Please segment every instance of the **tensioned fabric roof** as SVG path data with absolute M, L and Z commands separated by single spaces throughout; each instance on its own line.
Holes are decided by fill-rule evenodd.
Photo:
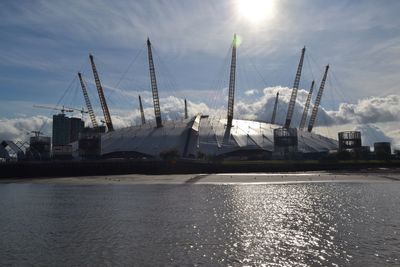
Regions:
M 155 157 L 159 157 L 160 153 L 173 150 L 177 150 L 181 156 L 195 155 L 199 152 L 210 155 L 219 155 L 238 150 L 251 149 L 273 152 L 274 148 L 273 134 L 273 130 L 282 126 L 268 123 L 248 120 L 233 120 L 233 127 L 228 131 L 226 127 L 226 119 L 206 116 L 200 114 L 190 119 L 186 119 L 178 121 L 165 121 L 162 128 L 156 128 L 154 124 L 149 123 L 141 126 L 134 126 L 116 130 L 112 132 L 105 133 L 102 137 L 102 155 L 118 152 L 135 152 Z M 325 152 L 337 149 L 338 145 L 337 141 L 318 134 L 302 131 L 298 131 L 298 151 L 304 153 L 312 153 Z

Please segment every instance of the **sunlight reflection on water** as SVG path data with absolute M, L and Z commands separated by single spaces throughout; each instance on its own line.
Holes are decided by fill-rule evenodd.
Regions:
M 399 265 L 400 245 L 400 216 L 398 210 L 400 202 L 398 183 L 348 184 L 335 184 L 253 185 L 104 185 L 81 186 L 12 184 L 0 186 L 0 265 L 107 265 L 158 265 L 162 264 L 195 265 L 264 265 L 268 266 L 351 265 Z

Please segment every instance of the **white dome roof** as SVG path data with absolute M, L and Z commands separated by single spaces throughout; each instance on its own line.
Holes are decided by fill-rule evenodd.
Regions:
M 192 118 L 178 121 L 165 121 L 162 128 L 156 128 L 154 124 L 150 123 L 140 126 L 134 126 L 116 130 L 103 135 L 101 144 L 102 150 L 102 155 L 117 153 L 132 152 L 157 157 L 163 152 L 174 150 L 178 151 L 179 155 L 186 156 L 195 156 L 200 152 L 209 155 L 219 155 L 239 150 L 263 150 L 269 152 L 274 152 L 274 143 L 273 130 L 282 126 L 262 122 L 247 120 L 233 120 L 233 126 L 230 132 L 226 133 L 226 119 L 198 115 Z M 337 141 L 314 133 L 310 133 L 306 131 L 298 131 L 298 151 L 302 153 L 314 153 L 325 152 L 337 149 L 338 145 Z

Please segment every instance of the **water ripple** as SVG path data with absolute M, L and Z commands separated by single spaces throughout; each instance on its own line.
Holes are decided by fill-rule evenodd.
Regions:
M 332 266 L 355 265 L 382 266 L 399 265 L 400 241 L 399 185 L 395 183 L 347 184 L 250 185 L 104 185 L 82 186 L 11 184 L 0 186 L 0 265 L 74 266 L 79 265 L 99 266 L 156 265 L 285 266 Z

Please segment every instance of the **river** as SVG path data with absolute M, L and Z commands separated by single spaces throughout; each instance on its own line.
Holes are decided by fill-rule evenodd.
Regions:
M 0 184 L 0 265 L 32 266 L 135 266 L 176 265 L 237 266 L 249 265 L 282 266 L 341 266 L 345 265 L 360 266 L 400 266 L 400 182 L 345 183 L 253 184 L 138 184 L 131 185 L 109 184 L 37 184 L 28 182 Z

